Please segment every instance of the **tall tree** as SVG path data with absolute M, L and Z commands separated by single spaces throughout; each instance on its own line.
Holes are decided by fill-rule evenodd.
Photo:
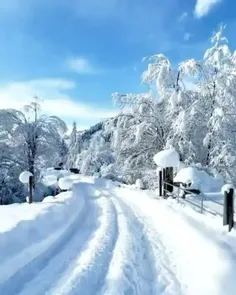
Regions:
M 0 110 L 0 139 L 11 147 L 11 149 L 18 151 L 9 160 L 9 162 L 19 165 L 22 170 L 28 170 L 35 176 L 37 176 L 37 171 L 42 167 L 50 164 L 53 157 L 58 151 L 58 147 L 57 144 L 63 134 L 66 132 L 67 128 L 66 124 L 59 118 L 55 116 L 40 116 L 39 114 L 40 106 L 37 99 L 25 107 L 26 114 L 20 111 L 12 109 L 4 109 Z
M 113 98 L 120 104 L 123 112 L 119 121 L 117 131 L 117 149 L 120 155 L 124 155 L 122 162 L 128 157 L 133 171 L 135 166 L 140 172 L 140 167 L 146 164 L 140 162 L 141 157 L 149 164 L 153 153 L 166 147 L 174 146 L 179 152 L 182 160 L 189 164 L 199 163 L 207 169 L 217 168 L 227 178 L 232 180 L 236 163 L 236 143 L 234 122 L 236 111 L 236 86 L 236 77 L 235 73 L 236 53 L 232 53 L 228 47 L 227 40 L 223 35 L 224 26 L 220 26 L 219 30 L 212 37 L 212 47 L 208 49 L 201 60 L 190 59 L 182 62 L 176 67 L 172 66 L 167 57 L 162 54 L 158 54 L 148 58 L 149 63 L 147 69 L 142 76 L 142 81 L 148 88 L 148 92 L 143 94 L 133 94 L 121 95 L 116 93 Z M 122 144 L 119 143 L 122 138 Z

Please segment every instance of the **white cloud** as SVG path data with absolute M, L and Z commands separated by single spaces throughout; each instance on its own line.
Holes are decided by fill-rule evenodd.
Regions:
M 197 0 L 196 2 L 194 14 L 195 14 L 196 18 L 200 18 L 206 16 L 214 6 L 221 2 L 223 0 Z
M 80 74 L 96 74 L 100 72 L 94 67 L 93 67 L 89 61 L 86 58 L 82 57 L 74 57 L 66 60 L 66 65 L 70 70 Z
M 42 108 L 42 114 L 55 115 L 60 117 L 70 124 L 74 121 L 78 121 L 85 126 L 89 126 L 103 119 L 117 115 L 117 110 L 113 109 L 106 109 L 75 100 L 67 92 L 77 87 L 73 81 L 64 79 L 39 79 L 35 80 L 8 83 L 0 86 L 0 108 L 13 108 L 23 110 L 24 105 L 28 104 L 36 96 L 43 99 Z
M 189 41 L 189 40 L 192 36 L 192 34 L 188 32 L 187 31 L 184 35 L 184 39 L 185 41 Z
M 184 12 L 179 16 L 178 21 L 178 22 L 182 22 L 188 17 L 188 13 L 186 12 Z

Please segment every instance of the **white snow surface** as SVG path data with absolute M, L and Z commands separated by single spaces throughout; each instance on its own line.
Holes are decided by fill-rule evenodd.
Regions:
M 230 189 L 235 189 L 233 185 L 231 184 L 224 184 L 226 185 L 222 186 L 221 191 L 222 193 L 227 192 L 229 193 Z
M 137 179 L 135 184 L 136 188 L 143 189 L 144 187 L 144 185 L 142 179 Z
M 29 179 L 31 175 L 32 177 L 32 173 L 28 171 L 23 171 L 19 176 L 19 178 L 20 182 L 24 184 L 28 184 L 29 183 Z
M 70 171 L 66 170 L 55 170 L 54 167 L 51 167 L 44 170 L 41 176 L 42 176 L 42 183 L 46 186 L 58 187 L 58 181 L 63 178 L 67 179 L 72 177 L 73 174 Z M 63 187 L 63 183 L 65 183 L 67 182 L 63 180 L 61 183 Z M 68 180 L 68 185 L 71 187 L 72 183 L 69 185 L 69 181 Z M 64 188 L 60 188 L 62 189 Z
M 236 232 L 227 233 L 227 228 L 222 227 L 222 219 L 216 216 L 202 215 L 189 208 L 170 200 L 159 199 L 154 192 L 143 191 L 123 185 L 118 185 L 104 179 L 82 178 L 74 174 L 71 178 L 74 182 L 73 191 L 60 194 L 55 197 L 48 197 L 41 203 L 31 204 L 19 204 L 7 206 L 0 206 L 0 294 L 15 295 L 74 295 L 78 294 L 89 295 L 162 295 L 235 295 L 236 283 L 235 279 L 236 267 Z
M 57 175 L 46 175 L 43 180 L 43 184 L 47 186 L 56 186 L 57 184 Z
M 72 188 L 73 184 L 73 180 L 72 180 L 68 177 L 63 177 L 65 178 L 60 178 L 58 182 L 60 189 L 64 190 L 68 190 Z
M 177 151 L 173 148 L 170 149 L 161 151 L 157 153 L 154 157 L 154 162 L 155 162 L 157 166 L 159 166 L 163 168 L 170 167 L 179 167 L 179 155 Z

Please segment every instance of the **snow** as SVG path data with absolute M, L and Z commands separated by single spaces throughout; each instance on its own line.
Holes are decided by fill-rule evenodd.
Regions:
M 222 226 L 222 218 L 199 214 L 187 207 L 163 200 L 157 200 L 149 193 L 150 199 L 147 198 L 147 193 L 128 191 L 125 189 L 119 189 L 118 195 L 129 207 L 142 222 L 144 226 L 144 230 L 151 243 L 152 261 L 149 267 L 149 275 L 154 266 L 154 272 L 160 278 L 156 286 L 163 284 L 163 288 L 167 293 L 154 290 L 153 294 L 178 294 L 195 295 L 199 294 L 206 295 L 212 294 L 225 295 L 234 295 L 236 284 L 234 277 L 236 268 L 236 233 L 234 229 L 229 235 L 226 230 Z M 151 292 L 144 293 L 142 294 L 151 294 Z
M 54 167 L 49 167 L 51 168 L 47 168 L 44 172 L 43 170 L 42 177 L 42 183 L 46 186 L 57 186 L 57 182 L 62 178 L 69 178 L 74 174 L 67 170 L 55 170 Z
M 190 208 L 169 200 L 158 199 L 155 192 L 142 191 L 125 185 L 119 186 L 108 180 L 102 179 L 87 178 L 73 175 L 69 178 L 74 180 L 73 190 L 54 197 L 48 197 L 41 203 L 29 204 L 18 204 L 0 207 L 0 294 L 15 295 L 74 295 L 78 294 L 89 295 L 123 295 L 127 294 L 138 295 L 148 294 L 163 295 L 235 295 L 236 283 L 235 279 L 236 265 L 236 232 L 227 233 L 227 229 L 222 226 L 222 218 L 199 214 Z
M 55 170 L 54 167 L 50 167 L 46 169 L 45 168 L 45 172 L 44 170 L 42 174 L 43 177 L 54 176 L 59 177 L 57 178 L 69 176 L 73 174 L 70 171 L 66 170 Z
M 141 179 L 137 179 L 135 184 L 136 188 L 143 189 L 144 187 L 143 181 Z
M 64 190 L 68 190 L 72 188 L 73 184 L 73 181 L 69 178 L 60 178 L 58 182 L 60 189 Z
M 55 186 L 57 183 L 57 175 L 48 175 L 46 176 L 45 176 L 43 180 L 43 184 L 45 184 L 47 186 Z
M 174 179 L 174 182 L 178 182 L 187 183 L 185 184 L 191 183 L 190 189 L 191 188 L 198 189 L 203 192 L 213 192 L 220 191 L 221 186 L 222 184 L 216 179 L 205 172 L 193 167 L 188 167 L 180 170 L 177 174 Z
M 154 162 L 155 162 L 157 166 L 159 166 L 163 168 L 170 167 L 178 167 L 179 165 L 179 155 L 177 151 L 173 148 L 170 149 L 161 151 L 162 152 L 157 153 L 154 157 Z
M 24 184 L 28 184 L 29 182 L 29 180 L 30 176 L 34 176 L 33 175 L 32 173 L 28 171 L 26 171 L 22 172 L 19 176 L 20 183 L 21 182 Z
M 184 168 L 186 168 L 186 165 L 182 162 L 181 161 L 179 162 L 178 171 Z
M 221 191 L 222 193 L 227 192 L 229 193 L 230 190 L 235 188 L 234 187 L 232 184 L 226 184 L 222 187 Z

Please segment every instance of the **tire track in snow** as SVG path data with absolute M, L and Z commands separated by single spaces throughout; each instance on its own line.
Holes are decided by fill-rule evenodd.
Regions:
M 153 295 L 161 294 L 166 295 L 180 295 L 184 294 L 183 287 L 175 275 L 176 271 L 175 266 L 173 265 L 168 257 L 168 253 L 165 247 L 162 243 L 160 236 L 155 228 L 152 223 L 149 217 L 142 213 L 140 209 L 133 204 L 128 202 L 127 199 L 120 201 L 127 205 L 128 210 L 133 214 L 140 224 L 142 224 L 143 231 L 148 241 L 150 254 L 153 268 L 155 275 L 155 281 L 153 287 Z
M 99 288 L 103 283 L 104 278 L 107 272 L 117 238 L 117 214 L 114 206 L 110 199 L 103 197 L 99 197 L 98 202 L 102 203 L 102 213 L 99 218 L 100 227 L 99 227 L 91 238 L 84 246 L 82 250 L 64 274 L 53 287 L 53 288 L 46 293 L 48 295 L 64 295 L 68 294 L 73 295 L 81 294 L 86 295 L 94 295 Z M 23 295 L 27 294 L 19 294 Z
M 147 294 L 149 295 L 154 294 L 153 291 L 154 271 L 152 268 L 152 258 L 150 255 L 150 245 L 143 231 L 143 226 L 125 204 L 116 198 L 111 198 L 116 208 L 118 216 L 118 236 L 111 261 L 105 281 L 105 282 L 98 295 L 140 295 Z
M 56 255 L 62 251 L 65 246 L 73 237 L 76 231 L 78 223 L 81 227 L 83 224 L 85 215 L 90 207 L 85 199 L 84 203 L 80 210 L 69 222 L 66 226 L 61 229 L 56 229 L 55 233 L 47 239 L 39 244 L 35 244 L 29 249 L 25 249 L 23 253 L 19 253 L 17 257 L 13 259 L 11 263 L 22 264 L 22 267 L 15 272 L 10 275 L 7 274 L 7 278 L 1 282 L 0 287 L 0 294 L 14 295 L 18 295 L 28 282 L 29 282 L 38 276 L 39 272 L 47 266 L 52 257 Z M 26 264 L 22 263 L 22 254 L 24 259 L 28 252 L 29 257 L 33 256 L 34 258 Z M 35 257 L 34 254 L 35 250 L 37 252 L 41 247 L 44 249 L 42 253 Z M 36 288 L 33 293 L 36 294 Z
M 101 213 L 98 206 L 97 209 L 92 202 L 88 202 L 89 209 L 83 217 L 83 223 L 77 223 L 77 228 L 74 233 L 72 238 L 62 245 L 60 252 L 54 254 L 51 258 L 47 263 L 44 268 L 40 269 L 36 277 L 32 280 L 25 284 L 23 290 L 16 295 L 38 295 L 47 294 L 48 291 L 57 281 L 63 275 L 66 268 L 73 263 L 74 260 L 83 247 L 84 243 L 89 240 L 93 233 L 99 226 L 97 219 Z

